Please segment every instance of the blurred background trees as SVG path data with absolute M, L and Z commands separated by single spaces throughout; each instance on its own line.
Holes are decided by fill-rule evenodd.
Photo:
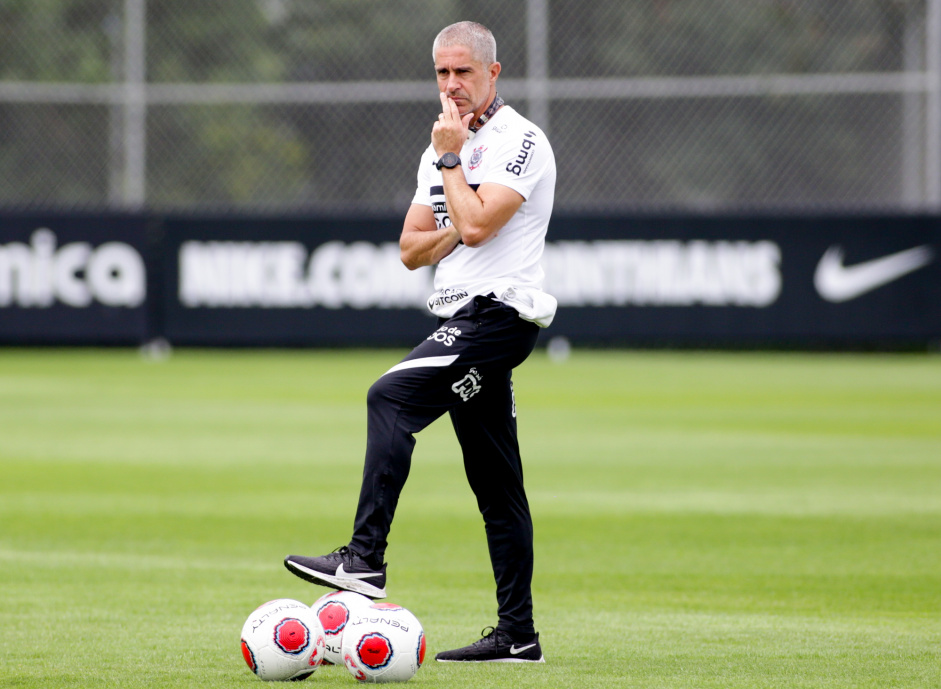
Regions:
M 0 0 L 0 205 L 62 208 L 378 212 L 400 213 L 412 197 L 417 161 L 437 108 L 430 44 L 438 30 L 452 21 L 475 18 L 493 29 L 504 68 L 500 89 L 507 101 L 548 130 L 559 164 L 558 208 L 570 211 L 783 209 L 936 210 L 941 202 L 935 150 L 939 101 L 937 0 L 754 0 L 652 0 L 628 3 L 611 0 L 402 0 Z

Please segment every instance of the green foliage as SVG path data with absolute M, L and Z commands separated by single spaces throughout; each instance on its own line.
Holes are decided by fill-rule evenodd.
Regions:
M 96 83 L 106 83 L 116 77 L 112 72 L 112 51 L 115 43 L 120 41 L 120 4 L 111 0 L 1 0 L 0 5 L 0 80 Z
M 148 35 L 148 79 L 154 82 L 219 83 L 238 82 L 277 82 L 283 80 L 286 69 L 285 59 L 270 48 L 268 42 L 275 29 L 263 13 L 263 4 L 254 0 L 229 0 L 222 5 L 211 2 L 191 2 L 184 0 L 163 0 L 148 3 L 147 31 Z
M 547 657 L 546 666 L 445 666 L 428 659 L 411 685 L 433 687 L 579 688 L 938 687 L 941 598 L 941 368 L 935 357 L 893 356 L 576 352 L 566 364 L 554 364 L 538 351 L 514 376 L 527 481 L 536 529 L 535 615 Z M 238 651 L 238 631 L 253 606 L 277 596 L 312 602 L 324 592 L 286 573 L 280 561 L 289 552 L 321 553 L 347 542 L 361 474 L 367 387 L 401 352 L 177 352 L 167 361 L 151 361 L 127 351 L 0 350 L 0 591 L 0 685 L 23 687 L 258 687 Z M 481 522 L 445 418 L 420 434 L 409 483 L 402 496 L 388 551 L 390 599 L 415 611 L 426 627 L 430 653 L 470 641 L 494 619 L 493 586 Z M 345 669 L 328 666 L 307 681 L 311 686 L 354 687 Z
M 263 196 L 270 203 L 282 202 L 295 203 L 302 199 L 309 182 L 307 175 L 309 153 L 298 131 L 282 118 L 263 107 L 221 105 L 175 108 L 153 128 L 155 143 L 151 166 L 156 189 L 151 200 L 158 204 L 198 204 L 208 196 L 220 203 L 236 206 Z M 269 166 L 272 160 L 278 160 L 277 166 Z
M 708 4 L 686 0 L 661 0 L 636 6 L 563 0 L 553 4 L 555 42 L 570 49 L 553 52 L 552 74 L 560 76 L 664 76 L 859 72 L 898 69 L 897 56 L 905 3 L 872 1 L 835 3 L 829 6 L 780 0 L 758 3 L 746 9 L 737 0 L 711 0 Z

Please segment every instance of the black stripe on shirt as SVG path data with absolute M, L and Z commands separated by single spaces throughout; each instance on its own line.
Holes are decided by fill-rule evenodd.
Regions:
M 437 185 L 430 188 L 430 192 L 431 196 L 442 195 L 444 194 L 444 187 L 441 185 Z M 479 184 L 469 184 L 471 189 L 476 192 L 479 187 Z

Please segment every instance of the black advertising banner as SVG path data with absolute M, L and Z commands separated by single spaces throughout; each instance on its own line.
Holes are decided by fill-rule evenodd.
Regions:
M 433 288 L 433 269 L 407 270 L 399 259 L 398 242 L 402 218 L 98 215 L 0 214 L 0 343 L 132 344 L 163 336 L 176 346 L 413 346 L 434 329 L 435 321 L 424 305 Z M 544 260 L 546 290 L 560 300 L 557 317 L 542 339 L 561 335 L 576 344 L 733 347 L 936 347 L 941 340 L 941 218 L 926 216 L 766 216 L 589 217 L 558 215 L 552 219 Z
M 148 292 L 146 259 L 147 220 L 139 216 L 61 215 L 37 213 L 0 213 L 0 342 L 23 344 L 136 344 L 147 338 L 150 319 L 147 307 Z
M 551 228 L 554 240 L 546 251 L 547 290 L 560 300 L 560 311 L 552 330 L 575 341 L 723 345 L 788 345 L 801 346 L 882 345 L 927 343 L 941 339 L 941 222 L 932 217 L 743 217 L 623 218 L 559 218 Z
M 546 288 L 561 303 L 556 320 L 542 337 L 563 336 L 577 343 L 610 345 L 659 344 L 718 346 L 905 346 L 941 339 L 941 224 L 936 217 L 648 217 L 598 218 L 554 217 L 545 254 Z M 397 241 L 402 219 L 178 219 L 166 220 L 166 290 L 164 331 L 171 342 L 202 344 L 367 345 L 413 345 L 433 327 L 424 305 L 432 290 L 432 270 L 407 271 L 399 262 Z

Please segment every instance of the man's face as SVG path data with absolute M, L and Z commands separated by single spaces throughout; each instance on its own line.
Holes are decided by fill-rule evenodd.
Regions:
M 454 101 L 461 116 L 474 111 L 479 116 L 490 102 L 500 68 L 499 63 L 485 65 L 475 58 L 470 49 L 464 46 L 457 45 L 438 49 L 435 58 L 435 66 L 439 91 L 444 93 Z

